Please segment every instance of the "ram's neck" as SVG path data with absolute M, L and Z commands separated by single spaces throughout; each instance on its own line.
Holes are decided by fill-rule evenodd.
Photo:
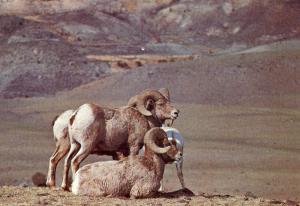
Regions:
M 151 117 L 147 117 L 147 118 L 150 128 L 157 127 L 161 127 L 162 126 L 162 122 L 158 119 L 153 117 L 154 116 L 149 116 Z
M 161 156 L 155 153 L 149 149 L 150 148 L 145 147 L 145 154 L 144 152 L 145 157 L 151 161 L 157 177 L 159 181 L 163 178 L 164 169 L 165 167 L 165 163 L 162 159 Z

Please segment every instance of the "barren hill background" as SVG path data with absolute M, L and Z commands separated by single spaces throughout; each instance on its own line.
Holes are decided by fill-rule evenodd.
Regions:
M 31 185 L 31 177 L 36 171 L 47 172 L 48 160 L 54 148 L 50 124 L 54 116 L 69 108 L 75 108 L 86 102 L 94 102 L 112 107 L 124 105 L 131 96 L 146 88 L 169 87 L 172 100 L 181 110 L 180 118 L 175 122 L 175 127 L 179 128 L 186 140 L 184 171 L 188 187 L 198 194 L 205 193 L 258 196 L 266 198 L 299 200 L 300 193 L 299 158 L 300 110 L 300 2 L 296 0 L 153 0 L 0 0 L 0 162 L 0 185 Z M 168 190 L 175 190 L 179 187 L 174 168 L 168 165 L 165 182 Z M 58 185 L 60 182 L 62 167 L 58 167 Z M 87 162 L 104 158 L 91 157 Z M 2 190 L 1 194 L 6 194 L 7 187 Z
M 300 36 L 300 4 L 298 0 L 266 1 L 247 0 L 217 1 L 190 1 L 185 0 L 133 1 L 122 0 L 116 1 L 70 1 L 66 0 L 34 1 L 9 0 L 0 3 L 0 42 L 1 46 L 0 67 L 0 95 L 5 98 L 41 96 L 72 88 L 109 76 L 117 72 L 122 72 L 142 66 L 144 71 L 152 73 L 147 85 L 143 84 L 146 72 L 138 71 L 130 71 L 123 81 L 130 81 L 133 89 L 126 87 L 126 93 L 132 94 L 142 87 L 159 84 L 160 85 L 167 81 L 167 86 L 175 88 L 174 99 L 205 103 L 221 98 L 221 102 L 235 101 L 241 97 L 254 94 L 292 92 L 299 88 L 299 78 L 297 68 L 298 61 L 297 54 L 299 41 L 289 42 L 289 40 Z M 278 58 L 273 58 L 274 48 L 270 48 L 272 55 L 243 54 L 229 58 L 208 58 L 217 54 L 240 51 L 259 45 L 269 44 L 275 42 L 280 42 L 275 49 L 283 45 L 278 50 L 284 54 L 275 54 Z M 164 56 L 158 60 L 148 57 L 148 61 L 143 61 L 140 56 L 132 57 L 127 60 L 100 57 L 107 54 L 122 55 L 145 55 L 158 54 Z M 184 55 L 196 60 L 187 63 L 178 64 Z M 115 85 L 119 93 L 114 98 L 124 99 L 120 96 L 122 85 Z M 293 45 L 296 53 L 285 50 Z M 147 66 L 155 63 L 161 63 L 155 66 Z M 160 77 L 163 69 L 165 76 Z M 281 82 L 289 84 L 283 86 Z M 233 93 L 238 96 L 232 98 Z M 176 63 L 166 64 L 171 61 Z M 251 58 L 255 58 L 255 64 Z M 263 87 L 265 91 L 259 91 Z

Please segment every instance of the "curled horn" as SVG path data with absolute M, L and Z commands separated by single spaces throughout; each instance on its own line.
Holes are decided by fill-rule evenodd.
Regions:
M 131 107 L 135 107 L 137 103 L 138 96 L 136 95 L 132 97 L 129 99 L 129 100 L 127 105 Z
M 146 109 L 145 105 L 148 99 L 153 99 L 154 101 L 158 101 L 156 100 L 160 99 L 165 97 L 159 92 L 154 90 L 146 90 L 140 93 L 140 94 L 135 96 L 130 99 L 128 105 L 129 103 L 132 105 L 136 105 L 138 111 L 142 113 L 143 115 L 148 116 L 152 116 L 152 113 Z
M 167 99 L 170 101 L 170 94 L 168 89 L 166 88 L 160 88 L 158 91 Z
M 159 141 L 167 140 L 167 136 L 165 132 L 161 129 L 157 127 L 155 128 L 153 128 L 146 133 L 145 135 L 144 142 L 147 147 L 151 150 L 156 153 L 161 154 L 168 152 L 171 148 L 170 146 L 164 147 L 163 148 L 156 145 L 155 140 L 161 140 Z

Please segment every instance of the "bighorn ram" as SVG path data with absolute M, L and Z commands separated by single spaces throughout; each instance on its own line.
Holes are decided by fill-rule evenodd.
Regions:
M 145 147 L 145 155 L 140 155 L 130 156 L 118 161 L 99 162 L 86 165 L 79 169 L 75 175 L 72 185 L 72 193 L 79 195 L 102 196 L 129 196 L 132 198 L 136 198 L 153 196 L 158 190 L 160 186 L 160 182 L 163 176 L 165 163 L 170 161 L 174 161 L 180 159 L 180 153 L 175 144 L 175 140 L 170 143 L 165 132 L 161 129 L 156 127 L 149 130 L 146 134 L 144 139 Z
M 135 97 L 135 104 L 137 109 L 127 106 L 114 109 L 106 108 L 93 104 L 83 104 L 72 116 L 69 122 L 68 129 L 71 146 L 68 154 L 65 160 L 62 187 L 64 189 L 68 189 L 68 174 L 70 166 L 72 165 L 72 173 L 75 174 L 79 167 L 79 165 L 90 153 L 103 154 L 107 154 L 111 155 L 116 153 L 120 156 L 137 155 L 144 142 L 144 136 L 149 129 L 153 127 L 160 127 L 166 119 L 177 119 L 179 111 L 171 105 L 169 101 L 161 92 L 154 90 L 146 90 Z

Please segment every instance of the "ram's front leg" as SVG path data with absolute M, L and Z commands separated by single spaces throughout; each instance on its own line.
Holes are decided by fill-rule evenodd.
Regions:
M 68 139 L 67 138 L 65 139 L 61 139 L 61 140 L 57 142 L 56 150 L 55 151 L 51 157 L 49 161 L 49 168 L 48 172 L 46 185 L 49 187 L 55 187 L 55 183 L 56 169 L 58 163 L 68 152 L 70 148 L 70 144 Z
M 164 190 L 163 179 L 162 179 L 160 183 L 160 186 L 158 191 L 161 192 L 165 191 Z
M 182 188 L 183 190 L 185 187 L 185 186 L 183 174 L 182 170 L 183 164 L 183 159 L 182 159 L 178 161 L 176 161 L 175 165 L 176 163 L 177 175 L 180 181 Z
M 130 195 L 130 199 L 134 199 L 141 198 L 151 197 L 155 195 L 158 189 L 159 185 L 156 185 L 155 182 L 151 182 L 141 181 L 137 183 L 131 188 Z

